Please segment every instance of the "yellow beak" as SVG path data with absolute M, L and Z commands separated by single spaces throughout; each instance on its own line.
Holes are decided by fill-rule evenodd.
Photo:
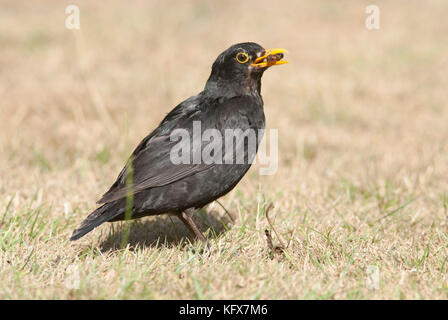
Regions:
M 279 65 L 288 63 L 288 61 L 280 60 L 283 58 L 283 54 L 288 52 L 287 51 L 287 50 L 279 48 L 276 48 L 272 49 L 268 49 L 266 50 L 264 55 L 257 58 L 252 65 L 253 66 L 259 68 L 264 68 L 269 67 L 275 65 Z

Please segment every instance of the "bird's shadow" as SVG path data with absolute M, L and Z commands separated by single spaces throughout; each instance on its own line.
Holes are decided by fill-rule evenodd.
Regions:
M 115 223 L 111 226 L 109 234 L 106 237 L 99 245 L 100 252 L 106 252 L 115 251 L 127 246 L 131 250 L 135 250 L 138 248 L 153 247 L 158 248 L 174 246 L 186 246 L 189 242 L 193 243 L 195 240 L 185 225 L 176 216 L 164 215 L 134 220 L 126 227 L 125 222 Z M 233 224 L 233 220 L 227 215 L 214 210 L 206 210 L 202 209 L 192 217 L 198 227 L 209 239 L 219 236 L 231 228 Z

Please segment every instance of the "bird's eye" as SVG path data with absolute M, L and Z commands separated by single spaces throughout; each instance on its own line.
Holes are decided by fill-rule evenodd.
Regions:
M 240 63 L 242 64 L 247 62 L 249 59 L 249 57 L 247 53 L 243 52 L 239 52 L 236 56 L 236 60 Z

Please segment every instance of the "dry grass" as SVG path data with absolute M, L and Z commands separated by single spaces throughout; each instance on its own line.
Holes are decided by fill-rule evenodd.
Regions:
M 364 26 L 366 1 L 225 1 L 179 1 L 169 5 L 164 1 L 107 2 L 77 1 L 81 9 L 81 31 L 70 31 L 64 28 L 66 1 L 1 1 L 0 22 L 0 180 L 0 298 L 108 298 L 313 299 L 396 299 L 447 299 L 448 191 L 448 53 L 447 1 L 376 1 L 381 10 L 381 30 L 368 32 Z M 104 225 L 76 243 L 67 241 L 72 231 L 95 206 L 95 201 L 111 185 L 132 148 L 149 132 L 174 105 L 202 89 L 216 55 L 233 43 L 251 40 L 268 47 L 288 47 L 291 64 L 268 71 L 264 78 L 263 91 L 268 128 L 279 128 L 279 170 L 275 176 L 259 176 L 255 166 L 233 192 L 220 200 L 237 218 L 233 226 L 220 207 L 212 204 L 197 218 L 213 240 L 213 253 L 202 256 L 192 249 L 187 231 L 174 217 L 145 218 L 132 225 L 128 248 L 119 249 L 122 224 Z M 264 231 L 269 226 L 263 214 L 268 202 L 276 204 L 270 216 L 282 237 L 291 243 L 283 256 L 270 256 Z M 376 291 L 366 288 L 367 267 L 378 266 L 381 286 Z M 81 287 L 71 290 L 67 286 L 78 268 Z M 273 232 L 274 246 L 280 243 Z

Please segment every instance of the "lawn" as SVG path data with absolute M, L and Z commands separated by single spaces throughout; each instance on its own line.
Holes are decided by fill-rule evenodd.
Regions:
M 273 1 L 132 1 L 49 1 L 1 1 L 0 33 L 0 299 L 448 299 L 448 20 L 448 4 L 445 0 L 417 1 Z M 278 169 L 274 175 L 259 175 L 260 164 L 255 164 L 235 189 L 219 201 L 229 213 L 216 202 L 202 209 L 195 218 L 211 242 L 211 250 L 203 252 L 180 221 L 170 216 L 149 217 L 130 223 L 104 224 L 77 242 L 68 241 L 71 234 L 113 182 L 133 149 L 175 105 L 202 90 L 215 57 L 231 44 L 252 40 L 267 48 L 287 48 L 289 64 L 272 68 L 264 74 L 262 90 L 268 129 L 278 129 Z M 65 8 L 72 3 L 80 7 L 80 30 L 67 30 Z M 368 30 L 365 25 L 367 5 L 376 4 L 380 10 L 380 30 Z M 264 230 L 270 230 L 274 247 L 283 245 L 283 250 L 271 250 Z M 275 206 L 269 213 L 274 230 L 265 216 L 270 202 Z M 128 229 L 129 239 L 122 243 Z

